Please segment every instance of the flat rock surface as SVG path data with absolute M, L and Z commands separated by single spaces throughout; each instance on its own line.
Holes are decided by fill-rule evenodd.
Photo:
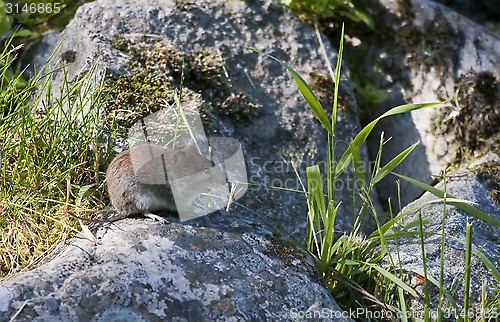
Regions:
M 292 313 L 298 314 L 303 313 L 314 305 L 337 313 L 342 317 L 340 309 L 325 289 L 315 281 L 314 267 L 306 263 L 305 253 L 296 250 L 291 246 L 251 232 L 242 232 L 235 228 L 224 231 L 208 228 L 179 225 L 174 223 L 166 224 L 155 223 L 149 220 L 127 219 L 114 224 L 104 225 L 95 233 L 97 244 L 83 238 L 77 238 L 54 260 L 32 271 L 0 285 L 0 321 L 7 321 L 16 314 L 15 321 L 223 321 L 290 321 Z M 341 321 L 333 316 L 324 320 Z
M 485 255 L 498 270 L 500 266 L 500 227 L 493 224 L 479 219 L 448 203 L 446 207 L 445 230 L 444 287 L 449 291 L 456 290 L 457 303 L 463 303 L 463 282 L 465 262 L 465 231 L 467 222 L 472 223 L 472 244 Z M 495 161 L 479 163 L 468 169 L 464 168 L 448 175 L 446 181 L 446 192 L 455 198 L 469 201 L 474 206 L 500 222 L 500 200 L 497 196 L 499 182 L 497 170 L 496 178 L 492 177 L 492 173 L 487 170 L 494 166 L 498 169 L 500 165 L 498 157 L 494 157 Z M 427 222 L 423 225 L 423 231 L 436 234 L 424 236 L 426 262 L 428 274 L 438 280 L 440 272 L 441 234 L 444 207 L 442 202 L 425 204 L 438 198 L 427 191 L 423 196 L 407 206 L 403 211 L 410 211 L 401 221 L 407 224 L 418 220 L 418 209 L 421 209 L 422 219 Z M 479 258 L 475 257 L 471 269 L 471 298 L 474 303 L 478 303 L 483 281 L 486 285 L 488 293 L 498 286 L 487 267 L 483 264 Z M 402 265 L 419 269 L 423 269 L 421 244 L 418 236 L 411 238 L 402 238 L 398 240 L 398 247 Z M 437 289 L 433 287 L 431 294 L 433 306 L 437 303 Z M 421 302 L 412 304 L 414 309 L 423 309 Z M 443 181 L 435 187 L 444 190 Z M 417 283 L 417 289 L 422 291 L 423 284 Z

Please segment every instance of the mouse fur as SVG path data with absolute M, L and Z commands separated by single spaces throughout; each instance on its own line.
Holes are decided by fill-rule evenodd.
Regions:
M 194 148 L 190 146 L 174 150 L 168 150 L 158 145 L 150 144 L 140 144 L 118 154 L 111 162 L 106 172 L 107 188 L 111 202 L 117 212 L 117 216 L 104 220 L 88 219 L 77 217 L 77 218 L 99 223 L 116 221 L 134 215 L 141 215 L 163 221 L 165 220 L 153 214 L 160 211 L 171 211 L 176 212 L 177 208 L 169 180 L 174 179 L 180 179 L 187 176 L 194 179 L 179 181 L 183 184 L 177 186 L 182 196 L 182 202 L 190 206 L 199 195 L 206 190 L 206 185 L 199 184 L 200 180 L 209 184 L 209 189 L 221 186 L 226 183 L 223 171 L 201 155 Z

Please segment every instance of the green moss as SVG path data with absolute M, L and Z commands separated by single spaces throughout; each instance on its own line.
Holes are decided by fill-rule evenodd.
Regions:
M 432 131 L 437 135 L 448 134 L 454 136 L 459 148 L 458 159 L 468 159 L 479 156 L 491 151 L 500 155 L 500 129 L 497 124 L 500 124 L 500 103 L 498 99 L 500 96 L 500 85 L 494 76 L 489 73 L 482 73 L 476 74 L 472 73 L 467 75 L 462 75 L 457 82 L 454 89 L 455 95 L 450 101 L 450 104 L 442 107 L 433 123 Z
M 121 35 L 116 35 L 112 37 L 110 41 L 110 45 L 116 49 L 120 50 L 121 51 L 127 51 L 129 50 L 129 46 L 131 43 L 131 42 Z
M 414 11 L 412 7 L 412 1 L 410 0 L 398 0 L 397 2 L 400 10 L 399 11 L 402 20 L 410 20 L 414 18 Z
M 76 58 L 76 54 L 77 54 L 75 50 L 68 50 L 61 54 L 61 59 L 66 62 L 68 63 L 72 63 L 75 62 Z
M 407 54 L 406 62 L 416 70 L 421 69 L 426 72 L 430 72 L 434 68 L 438 75 L 447 75 L 452 74 L 459 58 L 459 49 L 463 46 L 464 40 L 462 33 L 456 32 L 441 13 L 437 13 L 435 17 L 432 21 L 426 21 L 420 30 L 413 26 L 405 27 L 398 29 L 395 36 L 398 43 L 402 44 Z
M 310 76 L 312 81 L 311 86 L 322 105 L 326 110 L 330 111 L 333 104 L 334 92 L 334 83 L 329 76 L 323 73 L 315 72 L 310 72 L 308 75 Z M 346 92 L 342 90 L 342 83 L 339 87 L 338 106 L 338 110 L 349 110 L 352 106 L 352 101 L 349 96 Z
M 364 11 L 364 2 L 362 1 L 342 0 L 344 1 L 332 0 L 321 1 L 311 0 L 292 0 L 288 1 L 283 1 L 304 23 L 312 25 L 316 19 L 332 19 L 340 22 L 349 21 L 358 24 L 362 23 L 367 27 L 374 31 L 375 27 L 372 17 Z
M 334 92 L 334 83 L 328 76 L 323 73 L 315 72 L 311 72 L 307 74 L 311 77 L 311 85 L 312 89 L 314 89 L 316 96 L 323 106 L 323 107 L 327 109 L 332 106 L 333 102 Z
M 116 118 L 120 126 L 129 127 L 140 119 L 168 105 L 175 104 L 175 100 L 182 92 L 182 100 L 196 99 L 202 102 L 200 113 L 205 126 L 211 131 L 215 114 L 230 119 L 235 122 L 246 122 L 259 115 L 260 105 L 255 103 L 247 93 L 239 91 L 232 83 L 226 72 L 223 59 L 220 52 L 212 50 L 205 50 L 190 52 L 182 52 L 173 44 L 144 36 L 136 40 L 126 38 L 122 36 L 116 36 L 109 42 L 113 47 L 126 53 L 130 59 L 127 66 L 129 73 L 117 79 L 110 79 L 107 85 L 109 98 L 106 105 L 106 110 L 111 116 Z
M 159 109 L 159 104 L 162 99 L 173 102 L 173 93 L 174 89 L 157 76 L 144 71 L 138 71 L 136 72 L 108 82 L 108 100 L 106 106 L 107 112 L 117 121 L 120 126 L 129 127 L 133 125 L 136 121 L 154 112 Z
M 175 7 L 179 10 L 185 11 L 189 11 L 194 10 L 199 8 L 199 7 L 195 1 L 177 0 L 174 0 Z

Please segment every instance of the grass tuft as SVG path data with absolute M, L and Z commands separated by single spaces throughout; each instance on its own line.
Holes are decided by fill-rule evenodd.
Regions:
M 55 72 L 66 74 L 64 69 L 50 71 L 40 70 L 27 83 L 25 87 L 18 88 L 16 79 L 3 77 L 16 57 L 8 58 L 4 49 L 2 63 L 4 67 L 0 72 L 3 79 L 0 106 L 5 107 L 0 115 L 0 130 L 2 137 L 0 144 L 1 157 L 0 182 L 0 241 L 3 246 L 0 250 L 0 280 L 14 273 L 29 269 L 48 257 L 70 236 L 79 231 L 79 223 L 69 215 L 90 212 L 96 212 L 104 207 L 103 183 L 105 163 L 113 151 L 106 142 L 109 138 L 105 125 L 100 122 L 100 107 L 102 99 L 102 84 L 95 90 L 94 69 L 74 81 L 69 81 L 66 76 L 60 91 L 56 94 L 52 88 L 52 77 Z

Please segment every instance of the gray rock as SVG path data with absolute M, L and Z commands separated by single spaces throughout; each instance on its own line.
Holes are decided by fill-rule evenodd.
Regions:
M 120 35 L 127 39 L 141 38 L 143 34 L 153 43 L 165 42 L 173 45 L 180 51 L 186 53 L 206 50 L 220 54 L 224 62 L 224 66 L 235 93 L 244 93 L 249 100 L 260 106 L 259 115 L 248 115 L 243 123 L 233 119 L 216 116 L 215 125 L 210 128 L 211 133 L 234 138 L 241 142 L 246 161 L 248 180 L 253 185 L 239 202 L 245 206 L 234 210 L 260 222 L 264 221 L 299 241 L 305 241 L 307 204 L 304 194 L 277 190 L 268 186 L 301 190 L 302 186 L 290 162 L 294 162 L 304 183 L 306 166 L 319 163 L 325 165 L 327 141 L 325 131 L 313 115 L 290 76 L 278 63 L 249 51 L 246 47 L 250 46 L 274 55 L 290 64 L 310 82 L 312 72 L 327 75 L 325 64 L 321 58 L 313 30 L 303 26 L 283 5 L 270 1 L 241 2 L 235 1 L 202 1 L 194 4 L 171 1 L 119 1 L 103 0 L 87 4 L 79 8 L 74 18 L 59 36 L 53 33 L 44 38 L 31 52 L 33 65 L 41 66 L 56 47 L 64 39 L 52 62 L 67 64 L 68 79 L 73 80 L 86 71 L 98 60 L 97 74 L 101 77 L 105 74 L 117 77 L 127 75 L 130 56 L 128 52 L 116 48 L 112 44 L 116 36 Z M 338 116 L 337 150 L 342 153 L 359 128 L 355 99 L 344 67 L 341 87 L 343 108 L 339 109 Z M 343 202 L 336 227 L 340 231 L 349 231 L 352 225 L 352 209 L 348 202 Z M 348 200 L 352 199 L 352 183 L 347 182 L 347 175 L 342 178 L 339 197 Z M 324 38 L 327 54 L 331 62 L 336 62 L 336 55 L 328 41 Z M 64 77 L 63 73 L 56 73 L 53 86 L 56 90 Z M 363 148 L 362 155 L 367 161 L 366 152 Z M 328 91 L 332 88 L 316 88 Z M 326 109 L 332 103 L 327 101 Z M 347 174 L 353 173 L 349 168 Z
M 316 282 L 314 265 L 305 263 L 305 253 L 291 246 L 253 232 L 242 232 L 235 229 L 223 230 L 174 224 L 163 225 L 136 219 L 127 219 L 117 223 L 103 226 L 95 233 L 97 244 L 82 238 L 76 239 L 54 260 L 32 271 L 0 285 L 0 321 L 7 321 L 16 314 L 15 321 L 258 321 L 288 321 L 314 306 L 316 310 L 323 308 L 332 311 L 332 318 L 326 317 L 324 321 L 343 321 L 342 312 L 326 290 Z M 334 318 L 334 313 L 341 318 Z
M 479 1 L 457 0 L 437 0 L 437 2 L 441 3 L 449 7 L 455 11 L 480 24 L 485 26 L 490 29 L 498 33 L 500 30 L 500 25 L 499 21 L 500 15 L 500 3 L 496 1 L 483 0 Z
M 465 145 L 460 133 L 474 133 L 476 124 L 460 118 L 464 114 L 478 115 L 485 110 L 491 110 L 490 117 L 482 116 L 483 120 L 491 120 L 490 124 L 478 125 L 493 128 L 497 127 L 498 99 L 492 99 L 487 108 L 480 102 L 465 101 L 464 97 L 472 96 L 471 92 L 478 91 L 481 78 L 488 77 L 494 89 L 500 77 L 500 40 L 499 36 L 442 5 L 425 0 L 397 1 L 368 1 L 371 14 L 376 18 L 377 33 L 360 33 L 358 37 L 350 37 L 356 41 L 346 47 L 346 57 L 350 57 L 367 81 L 390 93 L 389 99 L 380 104 L 369 104 L 366 109 L 372 119 L 390 108 L 401 104 L 451 100 L 444 107 L 424 109 L 382 120 L 368 143 L 372 154 L 378 149 L 379 138 L 376 132 L 384 131 L 386 137 L 394 138 L 384 146 L 383 161 L 388 162 L 404 148 L 421 139 L 421 144 L 396 171 L 422 181 L 432 183 L 432 175 L 438 175 L 449 163 L 460 161 L 466 151 L 481 155 L 484 151 Z M 382 199 L 398 200 L 397 188 L 393 177 L 380 183 L 378 192 Z M 404 206 L 419 196 L 423 192 L 409 183 L 401 182 L 401 201 Z M 470 82 L 471 77 L 476 80 Z
M 454 206 L 447 204 L 445 227 L 444 285 L 447 290 L 451 291 L 456 290 L 455 299 L 460 308 L 463 303 L 464 290 L 465 244 L 465 229 L 467 221 L 472 223 L 473 235 L 472 244 L 484 254 L 498 270 L 500 266 L 500 228 L 470 215 Z M 500 165 L 500 158 L 494 156 L 480 161 L 469 168 L 464 168 L 448 175 L 446 181 L 446 192 L 456 198 L 473 202 L 475 206 L 500 222 L 500 199 L 497 192 L 500 185 L 499 169 Z M 440 271 L 441 234 L 443 215 L 443 203 L 435 203 L 424 205 L 428 201 L 438 199 L 433 195 L 427 192 L 422 197 L 402 209 L 410 212 L 402 218 L 401 223 L 410 223 L 418 220 L 418 209 L 421 209 L 422 220 L 428 221 L 423 225 L 423 231 L 436 233 L 436 235 L 427 235 L 424 239 L 426 263 L 428 274 L 439 281 Z M 479 304 L 479 298 L 483 281 L 486 285 L 488 294 L 499 284 L 479 258 L 475 257 L 471 266 L 471 299 L 475 305 Z M 398 247 L 402 265 L 419 269 L 423 268 L 421 245 L 418 237 L 398 239 Z M 431 306 L 436 309 L 438 301 L 438 291 L 437 287 L 431 287 Z M 422 298 L 411 300 L 413 310 L 423 311 Z M 418 291 L 423 291 L 423 284 L 415 279 L 412 280 Z M 443 181 L 435 186 L 443 191 Z

